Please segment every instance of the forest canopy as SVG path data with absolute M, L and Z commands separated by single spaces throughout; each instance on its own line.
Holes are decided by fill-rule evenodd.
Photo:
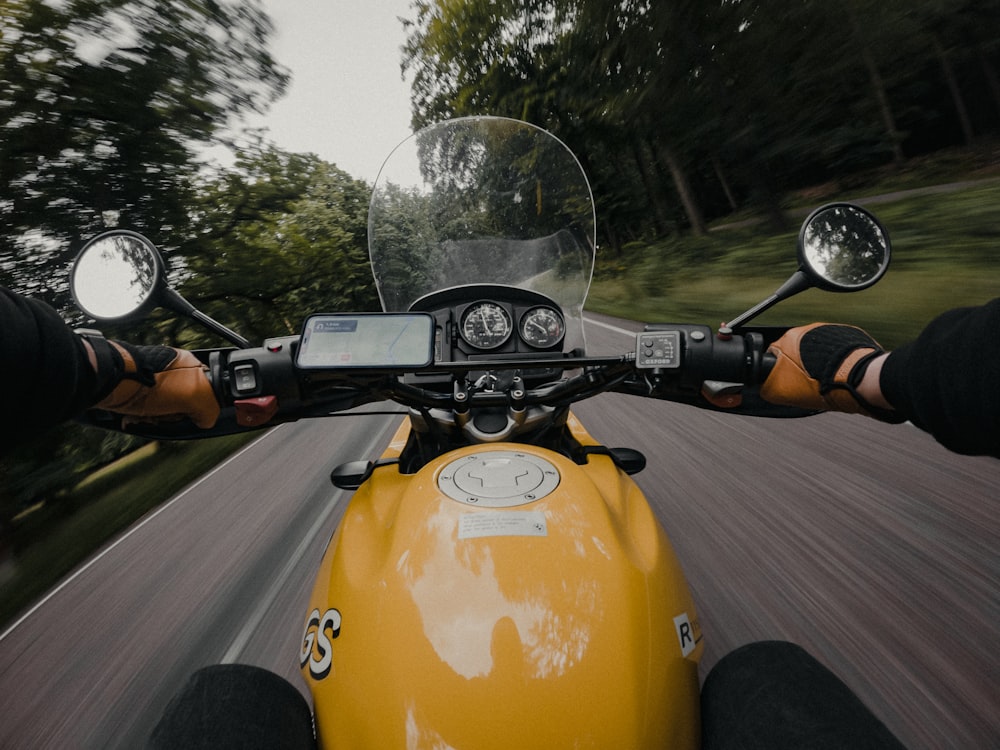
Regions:
M 1000 78 L 1000 2 L 996 0 L 844 0 L 835 4 L 810 0 L 671 0 L 469 0 L 461 2 L 415 1 L 403 66 L 413 77 L 412 101 L 415 125 L 453 116 L 489 113 L 521 118 L 553 131 L 578 154 L 593 182 L 606 245 L 617 246 L 619 238 L 647 238 L 682 230 L 702 234 L 709 219 L 749 206 L 767 212 L 779 223 L 782 194 L 798 187 L 846 178 L 863 168 L 892 163 L 952 144 L 969 144 L 1000 129 Z
M 272 24 L 257 2 L 224 0 L 10 0 L 0 3 L 0 255 L 0 281 L 53 300 L 64 285 L 64 274 L 52 274 L 53 266 L 62 269 L 82 241 L 115 223 L 145 233 L 170 246 L 189 232 L 199 149 L 224 139 L 229 127 L 249 112 L 262 112 L 284 91 L 289 76 L 268 51 Z

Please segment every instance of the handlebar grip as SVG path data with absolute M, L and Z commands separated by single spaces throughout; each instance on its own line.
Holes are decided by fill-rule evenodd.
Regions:
M 199 428 L 190 418 L 181 418 L 169 421 L 149 422 L 131 422 L 123 427 L 123 419 L 122 415 L 97 409 L 87 411 L 77 417 L 76 421 L 82 424 L 138 436 L 152 440 L 191 440 L 222 436 L 246 431 L 262 425 L 240 425 L 235 407 L 223 408 L 214 426 L 210 428 Z
M 145 422 L 131 423 L 122 431 L 128 434 L 133 434 L 150 439 L 179 440 L 197 439 L 214 436 L 215 427 L 207 429 L 198 428 L 191 419 L 184 418 L 176 421 L 149 423 Z M 217 434 L 226 434 L 221 432 Z
M 767 352 L 768 347 L 789 329 L 778 327 L 747 327 L 729 335 L 720 335 L 707 326 L 683 324 L 649 324 L 637 339 L 636 368 L 642 370 L 656 369 L 664 376 L 674 380 L 683 387 L 698 389 L 704 381 L 726 382 L 755 386 L 764 382 L 774 367 L 775 358 Z
M 759 387 L 768 378 L 776 363 L 776 358 L 767 349 L 789 329 L 782 327 L 745 327 L 731 335 L 719 335 L 707 326 L 680 324 L 649 324 L 637 340 L 636 370 L 647 373 L 642 379 L 625 383 L 613 389 L 707 408 L 719 408 L 731 413 L 773 417 L 802 417 L 816 412 L 771 404 L 760 399 Z
M 768 378 L 776 363 L 777 359 L 775 355 L 765 352 L 761 360 L 760 377 L 760 383 L 764 383 Z

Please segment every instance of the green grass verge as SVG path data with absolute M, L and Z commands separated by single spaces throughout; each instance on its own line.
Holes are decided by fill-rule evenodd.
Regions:
M 981 303 L 1000 295 L 1000 228 L 995 217 L 1000 206 L 1000 180 L 993 179 L 950 192 L 930 195 L 911 195 L 870 207 L 888 229 L 893 244 L 893 260 L 885 279 L 868 290 L 853 294 L 833 294 L 812 290 L 781 304 L 757 319 L 761 324 L 792 325 L 818 320 L 849 322 L 866 328 L 887 347 L 896 346 L 915 336 L 932 316 L 951 307 Z M 591 310 L 643 321 L 703 322 L 712 326 L 732 318 L 771 294 L 795 269 L 796 230 L 775 233 L 759 225 L 716 230 L 701 238 L 678 237 L 643 246 L 630 246 L 619 257 L 600 257 L 588 301 Z
M 149 444 L 91 475 L 57 503 L 35 511 L 36 518 L 25 519 L 20 538 L 16 534 L 14 543 L 20 548 L 13 565 L 9 563 L 0 586 L 0 623 L 6 623 L 109 540 L 222 461 L 228 456 L 262 433 L 251 433 L 191 442 Z M 22 543 L 24 535 L 30 537 L 30 543 Z

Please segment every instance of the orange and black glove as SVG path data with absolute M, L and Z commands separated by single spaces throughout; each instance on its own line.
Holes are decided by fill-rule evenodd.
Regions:
M 199 428 L 208 429 L 214 425 L 220 413 L 220 407 L 207 375 L 207 368 L 190 352 L 163 346 L 137 346 L 121 342 L 88 337 L 97 357 L 98 377 L 101 382 L 94 407 L 124 415 L 123 426 L 131 423 L 171 421 L 188 416 Z
M 805 326 L 792 328 L 768 348 L 768 352 L 776 357 L 776 363 L 760 391 L 761 398 L 772 403 L 816 410 L 828 410 L 862 414 L 889 422 L 905 421 L 892 411 L 873 406 L 856 391 L 870 363 L 884 352 L 881 346 L 863 330 L 852 326 L 823 323 L 816 323 Z

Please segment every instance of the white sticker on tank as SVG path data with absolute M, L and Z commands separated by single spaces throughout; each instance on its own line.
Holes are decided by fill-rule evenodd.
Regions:
M 547 536 L 547 525 L 544 513 L 539 511 L 519 512 L 494 512 L 470 513 L 462 515 L 459 522 L 458 539 L 465 539 L 505 536 L 525 536 L 542 537 Z
M 674 622 L 681 649 L 682 656 L 686 658 L 694 651 L 697 645 L 696 636 L 694 632 L 687 613 L 684 613 L 674 618 Z

